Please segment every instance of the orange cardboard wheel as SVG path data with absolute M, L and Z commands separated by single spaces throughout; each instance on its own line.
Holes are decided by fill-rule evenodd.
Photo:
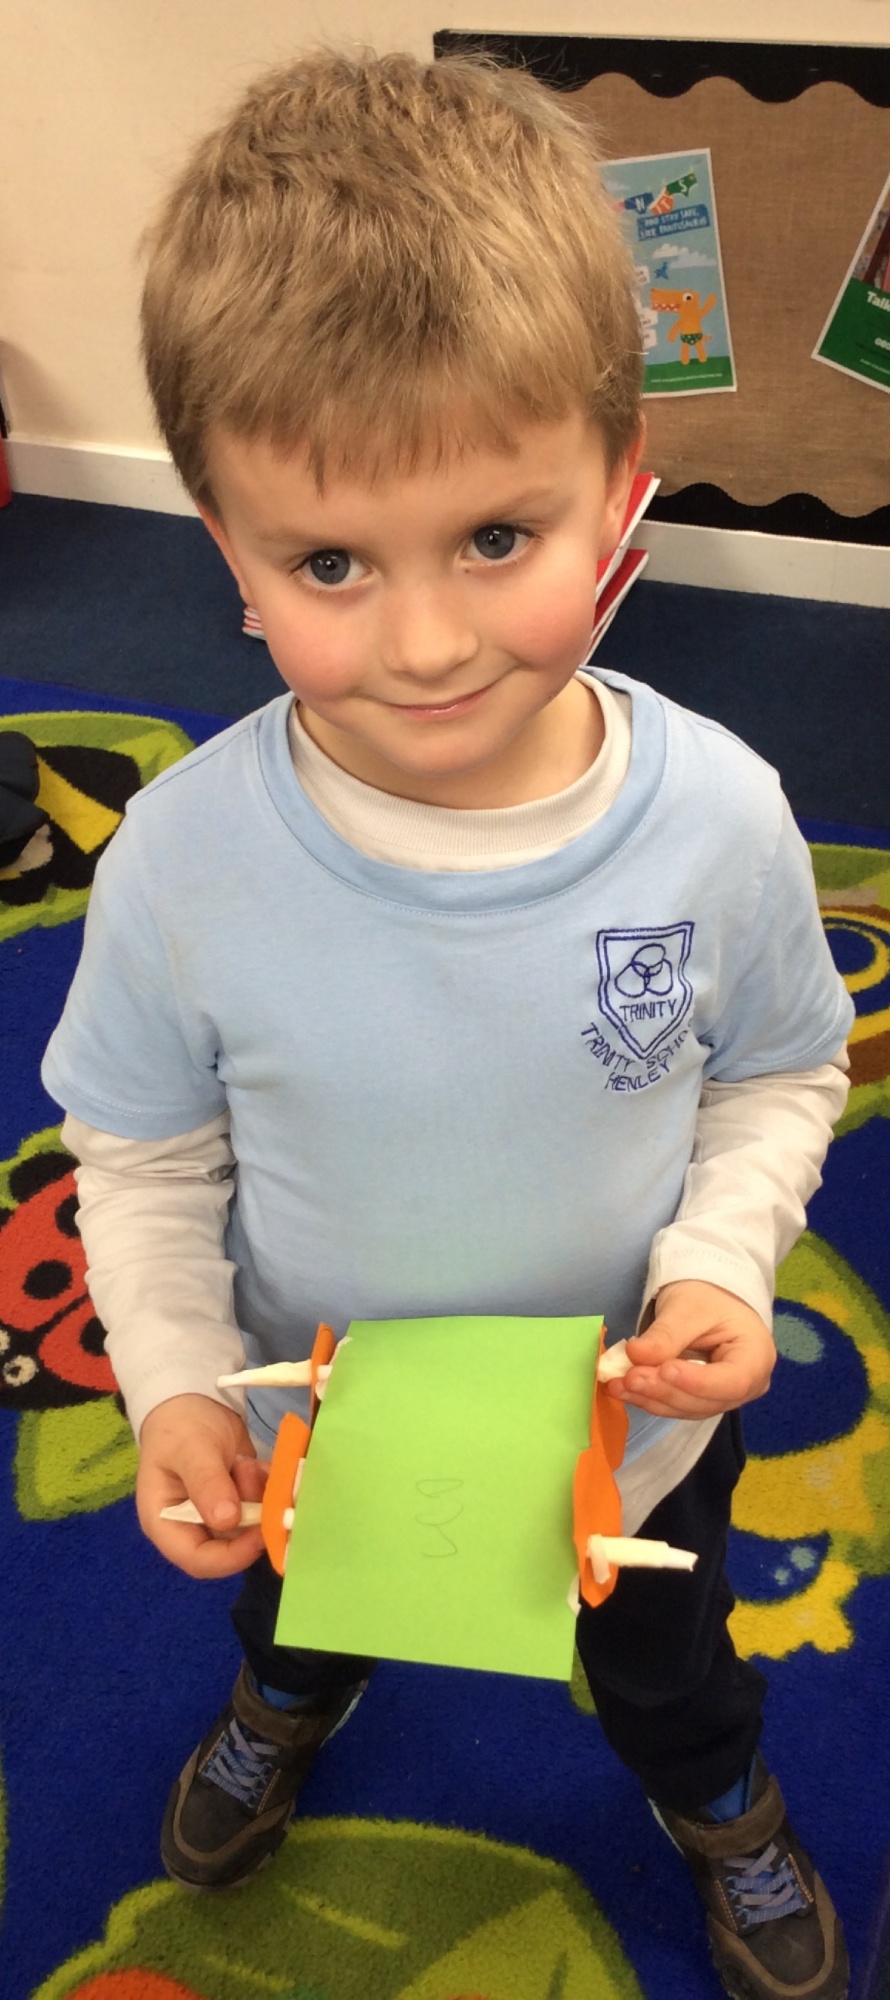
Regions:
M 287 1412 L 282 1419 L 263 1496 L 261 1522 L 264 1543 L 271 1563 L 278 1574 L 284 1576 L 289 1530 L 285 1525 L 284 1514 L 294 1506 L 294 1490 L 299 1466 L 306 1453 L 311 1434 L 309 1425 L 295 1412 Z

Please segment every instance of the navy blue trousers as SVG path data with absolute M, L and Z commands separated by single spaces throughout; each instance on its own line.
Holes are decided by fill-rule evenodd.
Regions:
M 676 1489 L 655 1508 L 638 1532 L 697 1552 L 694 1572 L 623 1570 L 611 1597 L 595 1610 L 583 1605 L 577 1624 L 577 1647 L 605 1736 L 622 1762 L 639 1776 L 649 1797 L 678 1811 L 691 1812 L 727 1791 L 745 1772 L 760 1737 L 766 1681 L 757 1668 L 737 1657 L 726 1623 L 735 1602 L 724 1570 L 732 1494 L 744 1463 L 741 1419 L 735 1411 L 724 1417 L 698 1463 Z M 265 1557 L 247 1572 L 232 1616 L 246 1658 L 257 1680 L 298 1697 L 326 1703 L 369 1675 L 376 1662 L 365 1658 L 276 1647 L 274 1637 L 281 1583 Z

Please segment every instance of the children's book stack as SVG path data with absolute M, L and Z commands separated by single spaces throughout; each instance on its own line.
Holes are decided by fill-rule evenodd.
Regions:
M 619 607 L 648 563 L 648 551 L 629 547 L 630 540 L 652 500 L 660 481 L 653 473 L 641 472 L 633 480 L 619 543 L 613 555 L 599 563 L 598 574 L 596 615 L 591 647 L 591 657 L 612 622 Z

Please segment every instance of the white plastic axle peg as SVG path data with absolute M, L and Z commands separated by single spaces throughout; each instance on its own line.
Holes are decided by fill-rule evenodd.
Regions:
M 205 1525 L 202 1515 L 193 1501 L 188 1500 L 163 1508 L 160 1515 L 162 1519 L 201 1526 Z M 241 1528 L 252 1527 L 260 1524 L 262 1509 L 261 1502 L 246 1501 L 241 1503 L 240 1519 L 237 1525 Z
M 242 1386 L 277 1387 L 312 1387 L 312 1363 L 309 1359 L 302 1361 L 273 1363 L 223 1375 L 217 1378 L 217 1386 L 221 1388 Z M 319 1366 L 317 1371 L 316 1390 L 319 1400 L 323 1395 L 333 1363 Z
M 301 1387 L 312 1386 L 312 1363 L 308 1360 L 294 1362 L 281 1362 L 241 1370 L 235 1373 L 223 1375 L 217 1378 L 217 1387 L 249 1386 L 288 1387 Z
M 597 1381 L 606 1382 L 620 1378 L 628 1372 L 632 1364 L 627 1353 L 626 1340 L 619 1340 L 603 1352 L 597 1368 Z
M 611 1567 L 638 1567 L 692 1571 L 698 1559 L 696 1553 L 674 1547 L 663 1541 L 643 1539 L 632 1536 L 605 1536 L 594 1534 L 588 1538 L 587 1550 L 596 1583 L 603 1584 L 608 1581 Z

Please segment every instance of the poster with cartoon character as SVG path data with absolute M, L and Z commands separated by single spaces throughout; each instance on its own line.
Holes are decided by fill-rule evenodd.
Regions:
M 608 161 L 602 168 L 604 184 L 621 213 L 636 263 L 644 354 L 644 396 L 658 396 L 735 390 L 737 384 L 728 318 L 709 150 Z
M 888 176 L 811 358 L 822 362 L 890 392 L 890 180 Z

